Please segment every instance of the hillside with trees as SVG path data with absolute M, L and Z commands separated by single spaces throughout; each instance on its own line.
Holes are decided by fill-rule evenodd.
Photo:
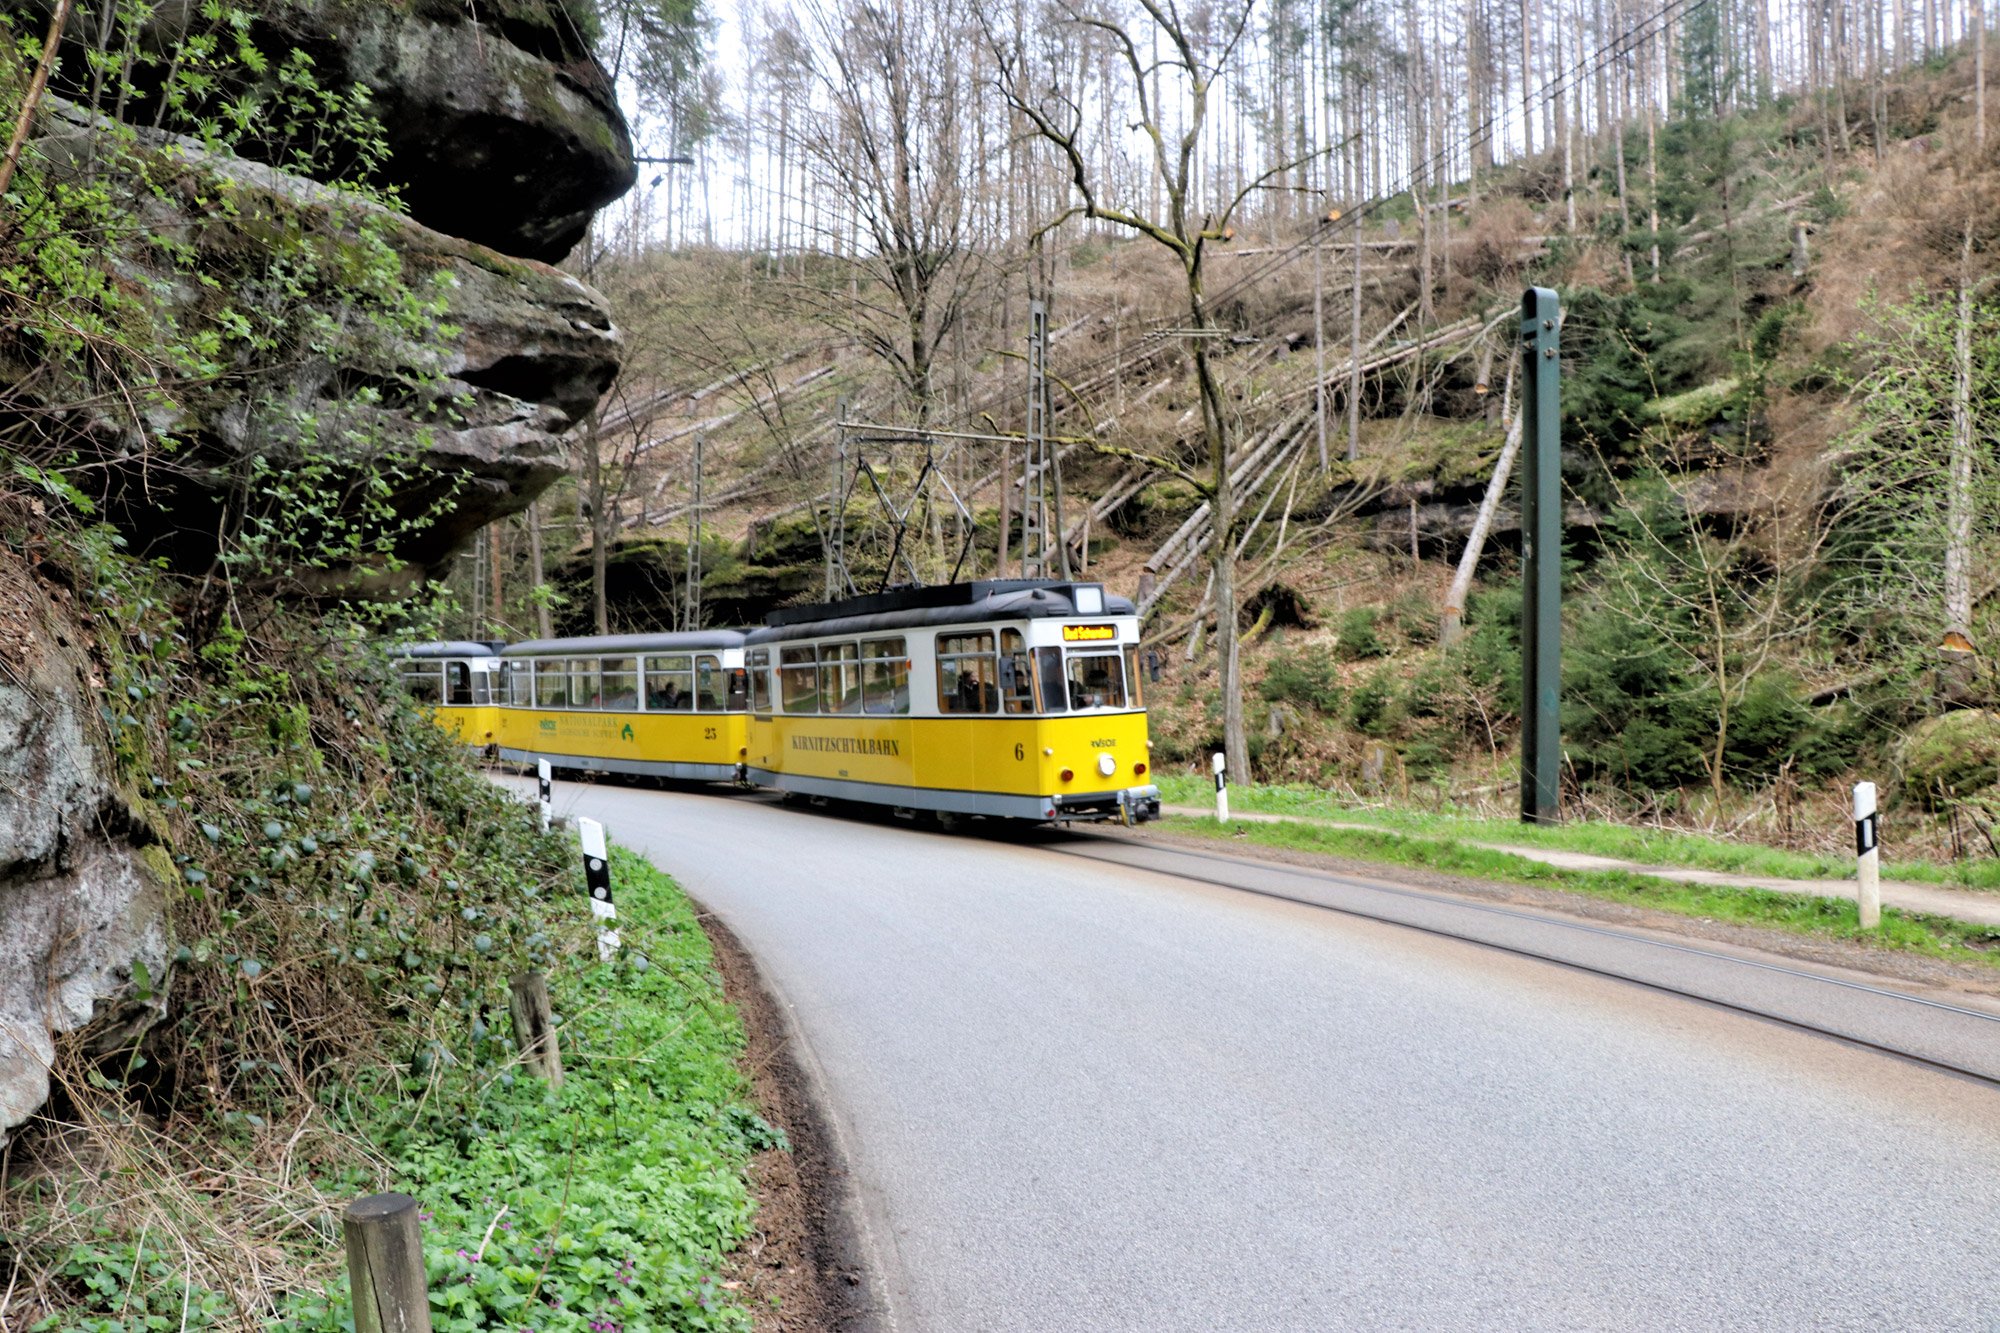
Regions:
M 588 430 L 580 472 L 455 568 L 460 607 L 493 634 L 753 622 L 773 605 L 825 596 L 836 507 L 853 586 L 1021 572 L 1029 304 L 1047 309 L 1047 437 L 1058 464 L 1064 542 L 1047 567 L 1094 575 L 1140 602 L 1163 671 L 1149 701 L 1162 761 L 1195 767 L 1214 748 L 1257 777 L 1410 800 L 1504 803 L 1517 718 L 1513 325 L 1524 285 L 1553 286 L 1562 296 L 1568 645 L 1564 709 L 1569 800 L 1596 814 L 1838 839 L 1836 778 L 1863 770 L 1983 826 L 1995 733 L 1982 619 L 1991 613 L 1992 177 L 1979 15 L 1947 6 L 1605 5 L 1051 8 L 1034 13 L 825 5 L 744 17 L 741 83 L 709 79 L 705 138 L 602 224 L 579 261 L 618 306 L 633 357 Z

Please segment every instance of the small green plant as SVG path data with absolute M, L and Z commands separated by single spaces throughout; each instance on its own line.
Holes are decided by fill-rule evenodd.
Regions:
M 1336 716 L 1340 713 L 1344 697 L 1334 659 L 1324 646 L 1309 645 L 1299 649 L 1282 651 L 1275 655 L 1259 687 L 1259 694 L 1269 702 L 1290 702 L 1310 707 L 1327 716 Z
M 1345 612 L 1339 617 L 1336 645 L 1336 650 L 1342 659 L 1350 662 L 1385 656 L 1388 650 L 1378 632 L 1380 613 L 1375 607 L 1356 607 Z

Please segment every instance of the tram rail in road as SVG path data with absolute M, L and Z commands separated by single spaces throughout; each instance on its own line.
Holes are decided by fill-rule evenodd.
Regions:
M 1982 1010 L 1973 996 L 1962 1004 L 1879 985 L 1851 973 L 1699 945 L 1649 930 L 1613 927 L 1546 911 L 1491 903 L 1376 879 L 1153 842 L 1145 836 L 1064 827 L 1040 832 L 1037 841 L 1011 843 L 1058 855 L 1092 859 L 1424 932 L 1618 980 L 1786 1025 L 2000 1088 L 2000 1002 Z M 719 799 L 775 801 L 772 795 L 722 794 Z
M 1145 842 L 1139 838 L 1071 831 L 1048 849 L 1414 929 L 1620 980 L 1781 1023 L 2000 1087 L 2000 1007 L 1991 1012 L 1874 984 L 1858 978 L 1562 916 L 1324 871 Z

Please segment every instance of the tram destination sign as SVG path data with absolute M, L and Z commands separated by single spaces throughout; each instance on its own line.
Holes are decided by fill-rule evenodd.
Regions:
M 1086 625 L 1063 625 L 1062 630 L 1062 637 L 1065 642 L 1093 642 L 1112 641 L 1117 638 L 1117 626 L 1110 624 L 1090 624 Z

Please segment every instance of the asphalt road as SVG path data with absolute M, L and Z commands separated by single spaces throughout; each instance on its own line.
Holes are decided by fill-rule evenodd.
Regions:
M 1345 890 L 1294 874 L 1246 891 L 1225 859 L 1189 879 L 1190 862 L 1063 835 L 1012 843 L 790 809 L 761 798 L 558 784 L 558 809 L 602 818 L 615 839 L 645 851 L 730 924 L 791 1010 L 852 1173 L 888 1328 L 929 1333 L 994 1330 L 2000 1329 L 2000 1089 L 1694 1000 L 1327 906 Z M 1741 985 L 1799 1007 L 1823 990 L 1834 1021 L 1912 1030 L 1906 1001 L 1774 973 Z M 1566 948 L 1584 965 L 1671 953 L 1606 934 L 1508 916 L 1509 947 Z M 1980 1021 L 1936 1010 L 1945 1052 L 1980 1057 Z M 1407 899 L 1438 930 L 1452 903 L 1434 895 Z

